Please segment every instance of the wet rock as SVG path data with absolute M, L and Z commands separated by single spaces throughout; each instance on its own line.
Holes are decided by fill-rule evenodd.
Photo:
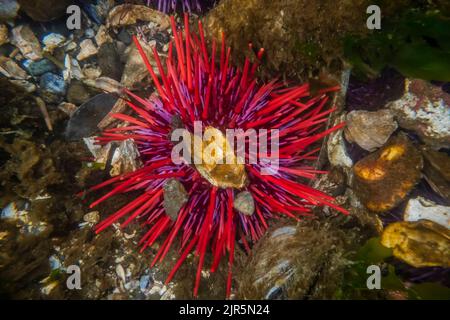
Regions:
M 105 117 L 114 105 L 118 98 L 109 94 L 104 93 L 95 96 L 81 105 L 75 112 L 68 122 L 65 133 L 67 139 L 71 141 L 80 139 L 84 137 L 89 137 L 95 134 L 98 130 L 97 124 Z
M 40 89 L 43 99 L 47 102 L 52 103 L 56 103 L 60 101 L 66 92 L 66 84 L 62 76 L 52 73 L 46 73 L 41 76 L 40 81 Z
M 101 25 L 98 30 L 95 36 L 95 40 L 98 47 L 102 46 L 104 43 L 113 41 L 112 40 L 112 38 L 108 35 L 106 26 L 102 25 Z
M 180 210 L 187 201 L 188 197 L 187 193 L 183 185 L 177 180 L 173 178 L 166 180 L 164 187 L 164 200 L 163 205 L 166 213 L 172 220 L 176 220 L 178 216 Z
M 437 149 L 444 147 L 450 148 L 450 94 L 446 93 L 440 86 L 435 86 L 426 81 L 417 79 L 407 79 L 405 83 L 405 93 L 401 98 L 389 104 L 389 108 L 395 113 L 398 123 L 402 128 L 414 131 L 426 143 Z
M 404 213 L 404 220 L 412 222 L 422 220 L 429 220 L 439 224 L 449 229 L 450 229 L 450 207 L 446 206 L 442 206 L 422 197 L 417 197 L 409 200 Z
M 426 220 L 422 220 L 415 222 L 402 221 L 393 223 L 387 226 L 384 231 L 381 238 L 381 243 L 385 246 L 393 249 L 394 256 L 417 268 L 424 267 L 431 267 L 435 266 L 450 267 L 450 230 L 434 222 Z
M 68 87 L 67 91 L 67 95 L 66 97 L 68 102 L 76 105 L 80 105 L 84 103 L 90 99 L 92 95 L 93 94 L 91 90 L 80 81 L 76 80 L 73 80 Z
M 345 144 L 342 130 L 338 130 L 330 134 L 329 138 L 327 142 L 327 146 L 328 158 L 331 164 L 338 167 L 349 168 L 354 164 L 348 153 Z M 343 115 L 335 122 L 341 122 L 345 119 L 345 115 Z
M 18 65 L 15 61 L 8 57 L 0 56 L 0 73 L 9 78 L 16 79 L 24 80 L 29 78 L 28 74 Z
M 414 146 L 405 135 L 401 134 L 390 139 L 388 143 L 382 148 L 357 162 L 353 169 L 354 174 L 353 185 L 354 190 L 361 202 L 370 210 L 377 212 L 383 212 L 391 209 L 397 206 L 420 180 L 423 163 L 421 153 Z
M 122 75 L 123 67 L 122 63 L 113 43 L 107 42 L 102 45 L 99 49 L 98 54 L 98 64 L 102 72 L 102 75 L 120 81 Z
M 80 44 L 80 49 L 81 47 L 79 54 L 77 55 L 77 59 L 81 61 L 90 57 L 97 54 L 98 50 L 91 39 L 84 39 Z
M 30 93 L 35 92 L 37 88 L 35 84 L 29 81 L 25 80 L 10 80 L 10 82 L 23 89 L 25 92 Z
M 107 77 L 103 77 L 103 76 L 96 79 L 88 79 L 84 80 L 84 83 L 91 87 L 110 93 L 114 93 L 121 94 L 123 90 L 124 86 L 117 81 L 113 79 Z
M 93 211 L 84 215 L 83 218 L 84 221 L 89 223 L 93 225 L 99 222 L 100 218 L 100 215 L 98 211 Z
M 2 24 L 0 24 L 0 46 L 1 46 L 6 43 L 9 42 L 8 29 L 6 25 Z
M 51 53 L 57 48 L 65 44 L 66 39 L 63 35 L 55 33 L 50 33 L 44 37 L 42 41 L 44 45 L 44 51 Z
M 58 109 L 62 111 L 70 117 L 71 117 L 76 110 L 77 108 L 77 106 L 71 103 L 65 102 L 63 102 L 58 105 Z
M 347 114 L 347 118 L 345 130 L 345 138 L 350 142 L 355 142 L 362 148 L 368 151 L 373 151 L 384 145 L 390 137 L 393 132 L 397 129 L 397 124 L 391 111 L 387 110 L 380 110 L 375 112 L 363 111 L 353 111 Z
M 425 179 L 432 189 L 443 198 L 450 200 L 450 156 L 443 152 L 434 151 L 427 148 L 422 148 L 422 152 L 424 159 L 424 173 Z
M 125 5 L 119 5 L 115 7 L 109 12 L 107 20 L 107 27 L 115 27 L 115 28 L 123 26 L 136 24 L 139 21 L 149 22 L 153 22 L 159 25 L 163 29 L 169 28 L 170 24 L 170 20 L 168 16 L 156 10 L 149 8 L 148 6 L 124 4 Z
M 12 29 L 12 37 L 11 42 L 17 47 L 18 47 L 23 56 L 29 59 L 33 60 L 37 60 L 42 59 L 42 49 L 40 44 L 34 33 L 29 26 L 25 25 L 21 25 Z
M 72 4 L 73 1 L 69 0 L 35 0 L 31 1 L 27 0 L 18 0 L 21 8 L 25 13 L 35 21 L 44 22 L 50 21 L 55 19 L 61 17 L 66 14 L 66 10 L 68 6 Z
M 20 8 L 19 3 L 15 0 L 0 0 L 0 21 L 3 21 L 1 22 L 12 20 L 17 16 L 19 8 Z
M 84 75 L 79 64 L 77 60 L 73 58 L 68 54 L 66 54 L 65 58 L 63 74 L 63 77 L 66 82 L 70 82 L 72 78 L 73 79 L 81 80 L 84 76 Z
M 33 76 L 39 76 L 44 74 L 45 73 L 52 72 L 56 71 L 56 67 L 50 60 L 46 59 L 42 59 L 42 60 L 35 61 L 29 60 L 25 63 L 25 66 L 30 74 Z
M 94 80 L 100 77 L 101 76 L 101 72 L 100 68 L 96 67 L 86 66 L 84 66 L 82 70 L 83 75 L 88 79 L 93 80 Z
M 233 207 L 238 211 L 244 214 L 245 215 L 250 216 L 254 214 L 255 208 L 254 200 L 250 192 L 246 191 L 241 191 L 243 192 L 238 193 L 235 198 L 234 200 Z
M 129 32 L 124 28 L 123 27 L 117 36 L 118 40 L 119 40 L 125 44 L 128 45 L 130 45 L 132 41 L 132 38 Z
M 125 52 L 126 56 L 126 63 L 123 72 L 121 80 L 121 84 L 126 87 L 129 88 L 141 81 L 148 76 L 148 71 L 135 45 L 130 45 Z M 156 62 L 153 57 L 152 51 L 152 47 L 141 41 L 141 45 L 149 60 L 150 64 L 154 67 L 155 73 L 159 74 L 157 67 Z

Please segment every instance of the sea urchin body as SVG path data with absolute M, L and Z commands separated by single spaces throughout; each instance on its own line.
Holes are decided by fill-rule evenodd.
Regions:
M 156 49 L 152 49 L 158 70 L 153 70 L 137 38 L 134 41 L 152 77 L 157 93 L 146 99 L 127 91 L 131 101 L 126 102 L 136 115 L 114 114 L 115 118 L 125 122 L 125 126 L 106 130 L 98 139 L 99 143 L 133 139 L 138 147 L 143 164 L 142 168 L 130 173 L 115 177 L 90 189 L 94 191 L 107 186 L 113 188 L 90 206 L 92 207 L 116 194 L 139 190 L 143 193 L 96 226 L 97 233 L 121 219 L 123 228 L 136 218 L 141 218 L 148 229 L 140 241 L 141 251 L 150 246 L 161 236 L 165 237 L 151 265 L 162 261 L 175 241 L 179 243 L 180 256 L 166 280 L 170 281 L 191 251 L 199 258 L 193 296 L 197 295 L 206 253 L 209 249 L 212 253 L 211 272 L 216 270 L 222 257 L 228 255 L 228 268 L 227 295 L 230 294 L 235 243 L 237 239 L 241 240 L 246 250 L 250 250 L 249 242 L 256 242 L 268 227 L 268 219 L 286 216 L 297 219 L 311 214 L 311 207 L 327 205 L 346 214 L 346 211 L 334 204 L 331 197 L 304 184 L 297 182 L 297 178 L 312 178 L 319 172 L 303 163 L 314 158 L 319 148 L 311 150 L 310 146 L 334 130 L 341 128 L 343 124 L 323 131 L 328 115 L 334 110 L 326 108 L 327 98 L 326 89 L 311 98 L 308 84 L 287 88 L 275 80 L 265 84 L 259 84 L 255 77 L 258 61 L 252 63 L 247 58 L 242 69 L 231 66 L 230 49 L 226 47 L 224 35 L 219 51 L 213 39 L 211 52 L 207 49 L 202 26 L 199 21 L 199 34 L 191 33 L 186 14 L 184 33 L 178 29 L 172 16 L 173 37 L 164 68 Z M 226 164 L 217 164 L 204 170 L 186 163 L 176 164 L 172 161 L 171 154 L 174 144 L 169 137 L 174 128 L 174 117 L 179 120 L 178 126 L 192 133 L 195 121 L 202 121 L 205 128 L 214 128 L 223 132 L 227 128 L 248 130 L 253 129 L 273 128 L 279 130 L 279 169 L 271 174 L 263 174 L 264 164 L 247 162 L 238 170 L 236 166 L 225 169 Z M 164 187 L 167 181 L 177 179 L 186 191 L 187 198 L 176 216 L 166 214 L 164 207 Z M 253 207 L 247 210 L 238 211 L 239 206 L 233 202 L 239 193 L 239 198 L 254 200 Z M 229 175 L 230 170 L 236 170 L 236 179 L 242 179 L 241 184 L 221 184 L 222 178 Z M 206 170 L 215 180 L 208 180 Z M 262 49 L 257 56 L 261 59 Z M 216 64 L 216 52 L 219 57 Z

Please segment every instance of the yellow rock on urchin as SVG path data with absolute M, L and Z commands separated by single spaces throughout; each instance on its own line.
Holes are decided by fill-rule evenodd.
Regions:
M 416 222 L 401 221 L 393 223 L 387 226 L 384 231 L 381 238 L 381 243 L 385 246 L 393 249 L 394 256 L 415 267 L 434 267 L 438 266 L 445 267 L 450 267 L 450 230 L 434 222 L 427 220 L 420 220 Z

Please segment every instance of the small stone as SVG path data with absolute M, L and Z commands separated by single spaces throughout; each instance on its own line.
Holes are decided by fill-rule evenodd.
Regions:
M 25 25 L 21 25 L 12 29 L 12 38 L 11 42 L 17 47 L 18 47 L 23 56 L 29 59 L 33 60 L 37 60 L 42 59 L 42 49 L 40 44 L 34 33 L 29 26 Z
M 103 75 L 119 81 L 121 78 L 123 70 L 123 66 L 121 62 L 120 58 L 117 52 L 116 52 L 114 44 L 110 42 L 105 43 L 99 48 L 97 61 Z
M 123 283 L 126 283 L 126 280 L 125 271 L 122 265 L 121 264 L 117 264 L 119 265 L 116 265 L 116 273 L 120 280 L 122 280 Z
M 81 48 L 79 53 L 77 56 L 77 60 L 79 60 L 81 61 L 90 57 L 96 54 L 97 54 L 98 51 L 91 39 L 84 39 L 80 44 L 80 48 Z
M 345 138 L 350 142 L 355 142 L 362 148 L 368 151 L 374 151 L 385 144 L 390 137 L 392 133 L 396 130 L 398 126 L 391 111 L 383 109 L 375 112 L 372 112 L 360 110 L 350 112 L 347 116 L 345 131 Z
M 422 152 L 424 159 L 424 175 L 427 182 L 435 192 L 445 199 L 450 199 L 450 157 L 447 153 L 443 152 L 434 151 L 429 148 L 422 148 Z
M 63 35 L 55 33 L 50 33 L 43 38 L 44 50 L 50 53 L 51 53 L 57 48 L 61 46 L 65 43 L 66 39 Z
M 94 38 L 95 36 L 95 31 L 91 28 L 87 28 L 85 31 L 85 36 L 88 38 Z
M 244 214 L 245 215 L 250 216 L 254 214 L 255 208 L 254 200 L 250 192 L 246 191 L 241 191 L 243 192 L 238 193 L 234 200 L 233 207 L 238 211 Z
M 56 103 L 60 101 L 66 92 L 66 83 L 62 77 L 53 73 L 46 73 L 40 77 L 40 89 L 42 93 L 43 97 L 46 102 L 52 103 Z
M 8 31 L 8 29 L 6 25 L 2 24 L 0 24 L 0 46 L 8 42 L 9 42 Z
M 25 80 L 17 80 L 14 79 L 10 80 L 10 82 L 25 90 L 26 92 L 30 93 L 35 92 L 37 88 L 35 84 L 29 81 Z
M 427 81 L 415 79 L 411 80 L 407 79 L 405 83 L 405 92 L 403 97 L 389 104 L 389 108 L 395 113 L 397 121 L 402 128 L 414 131 L 426 143 L 436 149 L 450 147 L 450 94 L 446 92 L 439 86 L 435 86 Z
M 106 26 L 102 25 L 101 25 L 98 30 L 96 35 L 95 36 L 95 40 L 96 42 L 98 47 L 102 46 L 103 44 L 107 42 L 111 42 L 112 40 L 108 33 L 107 34 L 107 30 Z
M 73 115 L 77 108 L 77 106 L 71 103 L 65 102 L 63 102 L 58 105 L 58 109 L 62 111 L 69 116 L 69 117 Z
M 20 8 L 19 3 L 15 0 L 0 0 L 0 21 L 3 22 L 13 20 L 17 15 Z
M 84 215 L 83 218 L 84 221 L 89 223 L 94 224 L 98 223 L 100 219 L 100 216 L 98 211 L 93 211 Z
M 8 57 L 0 56 L 0 73 L 9 78 L 22 80 L 27 79 L 30 77 L 28 75 L 15 61 Z
M 88 79 L 84 80 L 84 83 L 92 87 L 106 92 L 113 93 L 121 94 L 123 91 L 124 86 L 122 85 L 117 81 L 108 77 L 103 77 L 103 76 L 96 79 Z
M 118 40 L 119 40 L 127 45 L 130 45 L 132 41 L 132 38 L 129 32 L 124 28 L 123 27 L 117 36 Z
M 32 76 L 39 76 L 45 73 L 52 72 L 56 71 L 56 67 L 50 60 L 46 59 L 40 59 L 42 60 L 35 61 L 29 60 L 29 63 L 27 63 L 27 69 Z
M 70 42 L 66 45 L 65 50 L 68 52 L 74 50 L 78 47 L 77 43 L 73 41 Z
M 86 66 L 84 66 L 82 70 L 82 72 L 86 79 L 94 80 L 100 77 L 102 73 L 101 72 L 100 68 L 96 67 Z
M 393 255 L 416 268 L 427 267 L 434 267 L 438 266 L 450 268 L 450 230 L 434 222 L 427 220 L 421 220 L 416 222 L 412 222 L 404 221 L 392 223 L 386 227 L 382 235 L 381 240 L 382 245 L 393 249 Z
M 68 54 L 66 54 L 65 59 L 64 65 L 65 69 L 63 71 L 63 77 L 65 81 L 70 82 L 72 78 L 73 79 L 81 80 L 84 76 L 84 75 L 79 64 L 77 60 L 73 58 Z
M 329 158 L 330 163 L 334 166 L 345 168 L 349 168 L 354 164 L 348 153 L 345 144 L 342 130 L 338 130 L 330 134 L 327 144 L 328 160 Z M 343 115 L 338 121 L 341 122 L 345 119 Z
M 67 91 L 67 101 L 76 105 L 80 105 L 85 102 L 89 100 L 91 98 L 92 94 L 87 86 L 84 85 L 81 81 L 75 80 L 69 84 Z
M 125 66 L 122 73 L 121 82 L 122 85 L 128 88 L 132 88 L 134 84 L 141 82 L 144 78 L 148 76 L 148 71 L 145 64 L 142 59 L 135 45 L 130 45 L 127 49 L 125 54 L 127 58 Z M 152 51 L 152 47 L 144 43 L 141 43 L 142 47 L 155 71 L 156 74 L 159 75 L 156 62 L 153 57 Z
M 167 179 L 163 187 L 164 193 L 164 198 L 163 205 L 166 213 L 174 222 L 177 218 L 180 210 L 187 201 L 188 199 L 187 193 L 182 183 L 172 177 L 171 179 Z
M 18 0 L 21 9 L 30 17 L 35 21 L 44 22 L 50 21 L 55 19 L 61 17 L 66 14 L 66 8 L 74 2 L 71 0 L 32 0 L 34 1 L 26 0 Z
M 132 139 L 128 139 L 120 142 L 118 147 L 115 150 L 112 157 L 110 175 L 113 176 L 117 176 L 125 173 L 132 172 L 140 168 L 142 164 L 140 160 L 139 152 L 136 145 Z
M 429 220 L 439 224 L 450 230 L 450 207 L 446 206 L 439 205 L 429 200 L 422 197 L 417 197 L 409 200 L 404 213 L 404 220 L 412 222 L 422 220 Z
M 421 177 L 421 170 L 423 166 L 423 160 L 421 154 L 414 146 L 405 135 L 401 134 L 390 139 L 388 143 L 382 148 L 358 161 L 353 168 L 354 175 L 353 182 L 353 189 L 360 200 L 369 210 L 377 212 L 383 212 L 391 209 L 397 206 L 407 195 L 418 182 Z

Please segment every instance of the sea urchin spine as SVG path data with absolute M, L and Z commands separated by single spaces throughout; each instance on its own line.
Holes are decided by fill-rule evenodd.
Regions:
M 314 160 L 320 148 L 309 149 L 312 144 L 344 124 L 323 130 L 329 114 L 335 109 L 326 109 L 327 100 L 326 90 L 311 98 L 308 84 L 287 88 L 275 80 L 265 84 L 258 84 L 255 74 L 259 61 L 252 63 L 247 58 L 242 69 L 232 66 L 230 60 L 230 49 L 226 46 L 224 34 L 221 41 L 220 56 L 216 65 L 216 41 L 212 40 L 212 50 L 208 51 L 201 22 L 199 22 L 199 34 L 191 33 L 187 14 L 184 16 L 184 33 L 176 28 L 175 19 L 171 18 L 173 35 L 164 69 L 158 53 L 152 48 L 158 70 L 153 70 L 136 36 L 134 41 L 153 80 L 157 93 L 145 99 L 127 91 L 131 99 L 126 103 L 136 113 L 135 117 L 115 113 L 113 117 L 127 123 L 125 126 L 106 130 L 98 139 L 99 143 L 132 139 L 137 144 L 144 166 L 136 171 L 112 178 L 88 190 L 93 191 L 109 186 L 113 189 L 92 204 L 91 208 L 117 194 L 141 189 L 142 194 L 97 225 L 95 229 L 97 233 L 126 216 L 120 227 L 126 226 L 135 218 L 143 219 L 143 225 L 150 227 L 140 241 L 141 251 L 150 246 L 162 235 L 167 234 L 151 264 L 162 261 L 176 239 L 180 239 L 180 256 L 165 282 L 170 281 L 189 254 L 193 251 L 198 258 L 198 265 L 193 296 L 197 295 L 207 249 L 212 251 L 212 271 L 216 270 L 222 257 L 228 253 L 228 268 L 227 297 L 230 293 L 235 243 L 236 239 L 240 239 L 245 249 L 250 250 L 250 242 L 256 242 L 268 227 L 268 219 L 286 216 L 296 219 L 311 214 L 311 206 L 329 206 L 343 213 L 348 212 L 333 203 L 333 198 L 304 184 L 295 181 L 300 177 L 312 179 L 320 172 L 304 164 L 305 160 Z M 205 180 L 196 168 L 187 164 L 174 164 L 171 159 L 171 152 L 174 145 L 169 136 L 175 114 L 180 119 L 184 128 L 192 132 L 195 121 L 202 121 L 207 126 L 221 129 L 230 128 L 250 129 L 275 128 L 279 130 L 279 171 L 271 175 L 261 174 L 264 164 L 245 164 L 248 183 L 241 189 L 216 187 Z M 165 213 L 163 205 L 163 187 L 166 180 L 175 178 L 187 189 L 188 199 L 174 220 Z M 233 207 L 235 194 L 242 191 L 249 191 L 255 202 L 255 214 L 250 215 L 239 212 Z M 258 58 L 262 56 L 263 50 L 259 51 Z

